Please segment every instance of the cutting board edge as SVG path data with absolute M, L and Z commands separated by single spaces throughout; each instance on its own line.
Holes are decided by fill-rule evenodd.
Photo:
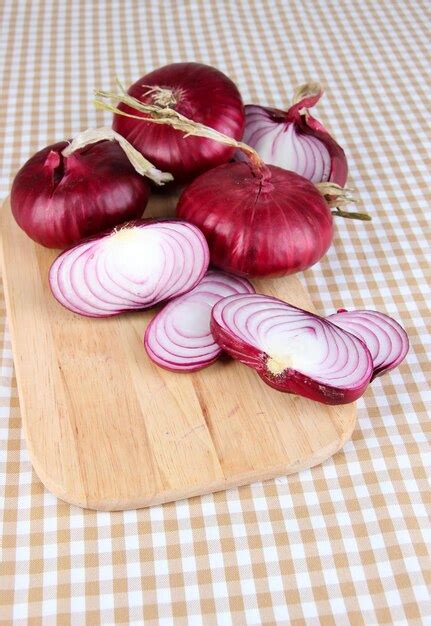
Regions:
M 102 511 L 119 511 L 134 510 L 173 502 L 189 498 L 207 495 L 228 489 L 237 488 L 259 482 L 264 482 L 282 476 L 287 476 L 320 465 L 341 450 L 345 444 L 351 437 L 357 423 L 357 416 L 356 411 L 352 413 L 352 418 L 349 430 L 344 432 L 343 436 L 333 442 L 325 448 L 319 449 L 314 455 L 307 458 L 305 462 L 296 462 L 286 465 L 282 464 L 265 471 L 261 469 L 237 475 L 221 482 L 217 480 L 202 487 L 179 490 L 170 490 L 159 493 L 156 497 L 148 496 L 131 499 L 105 499 L 97 498 L 96 502 L 89 497 L 82 494 L 74 494 L 67 491 L 51 477 L 39 463 L 37 458 L 33 456 L 31 449 L 28 445 L 27 436 L 25 438 L 31 463 L 36 474 L 47 490 L 66 503 L 86 509 Z M 23 412 L 22 419 L 24 434 L 26 418 Z M 19 394 L 20 405 L 21 407 L 21 399 Z

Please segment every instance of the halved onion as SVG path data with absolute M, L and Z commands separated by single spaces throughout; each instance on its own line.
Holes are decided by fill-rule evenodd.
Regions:
M 205 238 L 198 228 L 185 222 L 170 220 L 163 221 L 139 220 L 125 225 L 108 233 L 85 241 L 63 252 L 52 264 L 49 275 L 50 287 L 55 298 L 68 309 L 79 314 L 92 317 L 102 317 L 116 315 L 126 310 L 143 309 L 182 294 L 194 288 L 205 274 L 209 261 L 209 252 Z
M 363 310 L 347 311 L 341 308 L 338 312 L 326 318 L 333 323 L 363 340 L 371 353 L 374 369 L 372 379 L 384 374 L 398 366 L 405 357 L 409 349 L 409 342 L 407 334 L 400 324 L 390 317 L 380 312 L 369 310 Z
M 152 320 L 147 328 L 144 339 L 144 344 L 149 357 L 158 365 L 166 369 L 176 371 L 194 371 L 202 368 L 214 362 L 220 355 L 221 349 L 215 342 L 210 330 L 211 309 L 222 298 L 235 294 L 254 292 L 254 288 L 247 280 L 227 273 L 216 271 L 209 271 L 199 284 L 191 291 L 167 304 Z
M 219 346 L 233 357 L 255 370 L 266 383 L 281 391 L 300 395 L 327 404 L 340 404 L 354 401 L 363 394 L 369 383 L 373 372 L 372 357 L 364 342 L 325 319 L 272 297 L 255 294 L 231 295 L 219 301 L 212 310 L 211 330 Z
M 309 109 L 315 106 L 323 95 L 323 91 L 319 83 L 311 82 L 299 86 L 295 92 L 292 104 L 287 111 L 253 104 L 245 106 L 246 120 L 243 141 L 256 150 L 265 162 L 297 173 L 313 183 L 319 183 L 329 181 L 343 187 L 347 181 L 348 168 L 345 152 L 319 121 L 310 115 Z M 238 160 L 244 160 L 244 154 L 239 151 L 235 155 Z

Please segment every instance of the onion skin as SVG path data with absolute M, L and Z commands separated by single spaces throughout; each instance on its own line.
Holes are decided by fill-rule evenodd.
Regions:
M 141 217 L 147 204 L 150 188 L 147 180 L 137 173 L 120 147 L 116 142 L 102 141 L 77 151 L 66 158 L 60 154 L 69 142 L 63 141 L 45 147 L 30 158 L 18 172 L 12 185 L 11 198 L 12 212 L 18 225 L 37 243 L 50 248 L 64 248 L 105 229 L 110 228 L 123 222 Z
M 289 108 L 287 112 L 274 108 L 257 105 L 246 105 L 245 109 L 246 119 L 243 141 L 255 149 L 266 163 L 283 167 L 283 163 L 291 152 L 296 152 L 289 157 L 290 169 L 316 183 L 321 182 L 333 182 L 342 187 L 346 184 L 348 173 L 347 159 L 344 151 L 319 121 L 311 116 L 307 110 L 318 102 L 323 94 L 322 90 L 301 99 Z M 315 170 L 310 162 L 319 157 L 319 147 L 324 156 L 324 162 L 328 157 L 329 163 L 324 172 Z M 309 160 L 307 164 L 301 163 L 300 157 L 304 158 L 304 148 Z M 292 138 L 287 132 L 293 128 Z M 239 159 L 243 158 L 240 153 L 236 153 Z
M 273 166 L 265 166 L 262 177 L 254 175 L 248 164 L 237 162 L 223 165 L 200 176 L 184 190 L 177 206 L 177 216 L 198 226 L 207 238 L 211 254 L 211 263 L 218 268 L 243 276 L 259 277 L 266 276 L 281 276 L 304 270 L 316 263 L 326 252 L 331 244 L 333 236 L 333 220 L 330 209 L 323 197 L 313 184 L 295 173 Z
M 409 340 L 407 334 L 400 324 L 392 318 L 380 312 L 369 310 L 359 310 L 349 311 L 341 309 L 326 318 L 333 323 L 363 340 L 369 349 L 373 360 L 374 369 L 372 379 L 385 374 L 397 367 L 405 358 L 409 349 Z
M 218 345 L 231 356 L 256 371 L 266 384 L 280 391 L 300 395 L 319 402 L 332 405 L 349 403 L 354 401 L 362 395 L 370 382 L 373 370 L 371 354 L 363 341 L 339 328 L 327 320 L 272 297 L 256 294 L 225 297 L 215 305 L 212 312 L 211 330 Z M 324 339 L 318 340 L 327 345 L 327 356 L 329 352 L 329 342 L 333 341 L 336 348 L 334 354 L 339 354 L 340 359 L 348 359 L 351 363 L 343 362 L 338 370 L 332 371 L 339 363 L 333 357 L 324 357 L 330 360 L 328 381 L 342 379 L 343 367 L 347 369 L 347 376 L 356 376 L 350 385 L 335 385 L 324 381 L 326 363 L 322 366 L 322 377 L 313 377 L 295 369 L 293 363 L 276 373 L 271 372 L 268 363 L 273 357 L 262 348 L 262 336 L 265 340 L 263 326 L 276 317 L 273 327 L 277 327 L 277 332 L 284 331 L 290 322 L 283 319 L 286 313 L 292 316 L 293 335 L 307 332 L 315 327 L 320 331 Z M 279 349 L 290 348 L 287 340 L 284 345 L 279 341 Z M 258 321 L 254 321 L 252 316 L 256 314 L 260 316 Z M 343 346 L 344 352 L 340 351 L 339 346 Z M 359 370 L 357 376 L 355 368 Z M 231 306 L 231 312 L 227 312 Z M 300 326 L 298 331 L 298 319 Z
M 170 64 L 155 70 L 139 79 L 129 88 L 128 93 L 144 103 L 153 104 L 157 98 L 154 93 L 147 93 L 150 87 L 159 87 L 172 90 L 174 101 L 168 105 L 195 122 L 202 123 L 238 140 L 242 137 L 245 119 L 244 108 L 240 94 L 234 83 L 225 75 L 215 68 L 204 64 L 184 62 Z M 162 170 L 171 172 L 176 182 L 189 181 L 201 173 L 229 160 L 233 156 L 235 149 L 212 140 L 193 136 L 185 138 L 185 134 L 168 126 L 132 119 L 118 114 L 114 115 L 113 128 L 122 135 L 147 158 Z M 137 111 L 124 104 L 119 104 L 118 108 L 125 112 L 136 115 Z M 142 118 L 147 117 L 142 113 Z

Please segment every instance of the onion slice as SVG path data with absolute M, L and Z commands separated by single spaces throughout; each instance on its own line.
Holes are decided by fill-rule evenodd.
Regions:
M 213 308 L 211 324 L 212 333 L 219 346 L 234 358 L 254 369 L 267 384 L 281 391 L 300 395 L 327 404 L 341 404 L 354 401 L 363 394 L 369 383 L 373 372 L 372 357 L 364 342 L 325 319 L 272 297 L 255 294 L 231 295 L 219 301 Z
M 142 220 L 132 222 L 112 231 L 85 241 L 63 252 L 52 264 L 49 275 L 49 282 L 54 297 L 66 308 L 78 314 L 93 317 L 103 317 L 116 315 L 127 310 L 146 308 L 191 290 L 200 282 L 208 267 L 209 253 L 205 238 L 198 228 L 185 222 L 170 220 L 163 221 Z
M 234 294 L 249 293 L 254 293 L 254 288 L 247 280 L 224 272 L 214 271 L 209 271 L 199 284 L 191 291 L 167 304 L 152 320 L 147 328 L 144 339 L 144 344 L 150 359 L 158 365 L 168 370 L 188 372 L 198 370 L 211 364 L 220 356 L 221 349 L 215 342 L 210 331 L 211 309 L 220 299 Z
M 362 310 L 348 311 L 341 309 L 336 313 L 331 315 L 326 318 L 336 325 L 363 340 L 371 353 L 374 369 L 372 379 L 384 374 L 398 366 L 404 359 L 409 349 L 409 342 L 407 334 L 400 324 L 390 317 L 382 313 L 371 310 Z

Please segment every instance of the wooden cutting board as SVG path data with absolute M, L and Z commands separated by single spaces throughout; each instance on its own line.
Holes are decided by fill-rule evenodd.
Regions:
M 28 449 L 34 469 L 46 488 L 65 501 L 87 508 L 106 510 L 124 510 L 166 502 L 293 473 L 320 463 L 339 450 L 352 433 L 356 419 L 356 405 L 329 407 L 298 397 L 278 392 L 265 385 L 253 371 L 227 358 L 199 372 L 191 374 L 170 373 L 155 366 L 147 357 L 142 342 L 144 331 L 154 311 L 128 314 L 115 318 L 95 320 L 81 317 L 65 310 L 51 297 L 47 279 L 48 268 L 58 253 L 33 243 L 16 225 L 6 201 L 0 215 L 4 284 L 23 424 Z M 296 276 L 284 279 L 255 281 L 256 290 L 277 296 L 312 311 L 310 299 Z M 175 197 L 153 196 L 152 205 L 145 215 L 173 214 Z

